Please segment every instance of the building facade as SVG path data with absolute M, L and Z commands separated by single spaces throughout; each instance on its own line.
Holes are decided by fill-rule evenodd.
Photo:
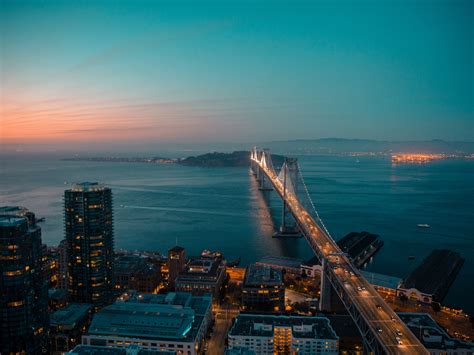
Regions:
M 114 272 L 113 268 L 114 258 L 113 218 L 112 211 L 112 193 L 110 189 L 100 184 L 87 182 L 79 184 L 75 184 L 71 189 L 65 191 L 64 201 L 65 207 L 65 229 L 67 245 L 68 273 L 68 294 L 71 301 L 78 303 L 91 303 L 97 309 L 113 302 L 114 296 Z
M 218 299 L 226 277 L 226 265 L 225 260 L 221 257 L 211 257 L 191 258 L 179 274 L 175 281 L 175 287 L 177 291 L 186 292 L 190 292 L 196 295 L 200 295 L 211 294 L 214 300 L 217 301 Z
M 2 207 L 0 211 L 0 336 L 0 354 L 21 353 L 38 354 L 47 352 L 47 338 L 49 322 L 48 315 L 48 295 L 47 282 L 42 263 L 41 229 L 36 225 L 34 214 L 24 208 L 12 207 Z
M 329 320 L 323 317 L 279 316 L 274 315 L 244 314 L 237 315 L 237 317 L 228 335 L 229 345 L 229 349 L 238 348 L 243 348 L 248 349 L 260 355 L 287 354 L 294 355 L 338 354 L 338 338 L 331 326 Z
M 175 281 L 179 274 L 184 268 L 186 264 L 185 249 L 179 246 L 176 246 L 168 250 L 168 285 L 169 289 L 174 290 L 175 286 Z
M 252 264 L 247 267 L 242 290 L 242 306 L 244 310 L 261 311 L 280 311 L 284 310 L 285 292 L 282 271 L 278 269 L 271 268 L 267 266 Z
M 145 293 L 152 293 L 158 290 L 161 280 L 161 273 L 159 265 L 150 262 L 145 258 L 139 255 L 120 255 L 115 260 L 115 273 L 116 289 L 120 291 L 134 290 Z

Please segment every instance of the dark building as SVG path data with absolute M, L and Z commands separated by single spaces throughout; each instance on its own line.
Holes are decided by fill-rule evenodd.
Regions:
M 120 255 L 115 260 L 115 274 L 116 288 L 121 291 L 132 290 L 145 293 L 152 293 L 158 289 L 161 279 L 160 266 L 150 262 L 144 257 L 137 255 Z
M 178 277 L 175 281 L 175 287 L 177 291 L 190 292 L 194 295 L 200 295 L 211 294 L 214 300 L 217 300 L 225 280 L 226 276 L 226 264 L 222 257 L 208 258 L 210 257 L 202 257 L 200 258 L 191 258 L 180 273 Z
M 18 207 L 1 207 L 0 212 L 0 268 L 1 272 L 0 281 L 0 354 L 21 353 L 35 354 L 47 352 L 47 338 L 49 322 L 48 315 L 48 290 L 42 263 L 41 229 L 36 225 L 34 214 L 26 209 Z
M 175 288 L 175 281 L 179 274 L 184 268 L 185 264 L 186 264 L 185 249 L 179 246 L 176 246 L 168 250 L 168 286 L 171 290 Z
M 57 250 L 58 248 L 58 261 L 57 259 L 58 267 L 58 274 L 57 287 L 61 289 L 67 290 L 68 284 L 68 251 L 67 242 L 64 238 L 59 244 Z
M 72 349 L 75 346 L 81 343 L 81 336 L 87 329 L 90 323 L 92 310 L 92 306 L 89 304 L 81 304 L 71 303 L 66 307 L 51 314 L 50 319 L 50 332 L 49 336 L 50 342 L 50 352 L 53 354 L 61 354 Z
M 68 294 L 71 301 L 78 303 L 91 303 L 97 309 L 113 302 L 114 298 L 114 278 L 113 267 L 114 257 L 113 246 L 114 248 L 112 205 L 112 194 L 110 189 L 98 183 L 83 182 L 85 183 L 76 184 L 70 189 L 65 191 L 65 231 L 67 244 L 68 272 Z
M 48 290 L 48 304 L 50 312 L 53 312 L 60 309 L 65 307 L 67 304 L 67 291 L 64 289 L 54 288 L 52 288 Z
M 245 310 L 260 311 L 284 311 L 284 302 L 285 292 L 283 280 L 282 271 L 280 270 L 261 265 L 251 264 L 247 268 L 242 291 L 242 305 Z

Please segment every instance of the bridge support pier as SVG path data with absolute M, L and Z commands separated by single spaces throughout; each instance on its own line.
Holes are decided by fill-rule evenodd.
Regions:
M 328 269 L 327 261 L 323 258 L 322 264 L 321 281 L 320 292 L 319 307 L 320 311 L 325 312 L 331 312 L 332 308 L 331 306 L 332 302 L 332 286 L 330 281 L 327 275 L 327 267 Z
M 273 235 L 274 238 L 301 238 L 302 235 L 298 227 L 294 221 L 292 223 L 287 220 L 294 218 L 289 214 L 286 202 L 283 200 L 281 223 L 278 231 L 276 231 Z

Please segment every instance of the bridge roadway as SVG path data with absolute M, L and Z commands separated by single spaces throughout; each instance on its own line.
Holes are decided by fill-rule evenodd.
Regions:
M 259 166 L 270 180 L 274 188 L 283 200 L 284 197 L 288 207 L 305 237 L 320 260 L 326 260 L 326 273 L 337 291 L 341 290 L 340 295 L 345 296 L 360 315 L 368 326 L 369 330 L 386 354 L 430 354 L 403 322 L 362 275 L 349 259 L 341 250 L 333 239 L 318 225 L 301 204 L 296 196 L 287 188 L 285 194 L 283 184 L 278 178 L 276 173 L 264 166 L 257 159 L 251 158 Z

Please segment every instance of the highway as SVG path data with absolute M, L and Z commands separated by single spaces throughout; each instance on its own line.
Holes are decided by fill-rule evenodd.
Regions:
M 271 182 L 274 188 L 283 200 L 284 198 L 288 208 L 294 217 L 304 235 L 317 255 L 325 259 L 328 264 L 327 268 L 332 282 L 337 282 L 351 301 L 353 305 L 369 326 L 372 332 L 388 354 L 430 354 L 377 292 L 361 274 L 326 231 L 318 225 L 312 217 L 301 204 L 295 194 L 287 188 L 285 192 L 282 183 L 274 170 L 267 167 L 252 156 L 252 160 L 257 163 Z

